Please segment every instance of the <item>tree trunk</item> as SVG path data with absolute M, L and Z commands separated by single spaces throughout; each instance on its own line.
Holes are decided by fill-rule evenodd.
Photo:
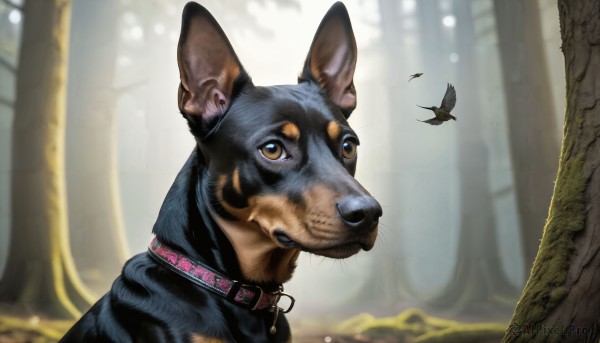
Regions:
M 564 136 L 558 174 L 550 209 L 541 244 L 530 276 L 517 307 L 510 326 L 503 342 L 598 342 L 600 335 L 600 276 L 598 272 L 600 264 L 600 208 L 597 195 L 600 191 L 600 130 L 600 96 L 598 92 L 598 76 L 600 72 L 600 3 L 596 0 L 558 0 L 565 68 L 567 104 L 564 125 Z
M 70 0 L 29 0 L 25 2 L 23 32 L 19 62 L 13 131 L 11 210 L 11 243 L 7 264 L 0 285 L 0 302 L 15 305 L 16 309 L 28 313 L 34 312 L 56 317 L 76 317 L 80 315 L 79 309 L 89 306 L 90 298 L 83 288 L 75 270 L 69 248 L 66 209 L 64 163 L 64 134 L 68 45 L 70 19 Z
M 80 1 L 73 3 L 72 25 L 79 29 L 71 33 L 72 53 L 69 60 L 69 80 L 67 109 L 66 162 L 70 234 L 73 254 L 77 268 L 84 282 L 93 290 L 101 294 L 107 291 L 114 278 L 119 274 L 123 264 L 129 255 L 123 227 L 116 160 L 116 96 L 113 83 L 116 68 L 119 4 L 118 0 Z
M 543 41 L 537 1 L 523 0 L 494 0 L 494 10 L 496 21 L 506 100 L 506 106 L 510 148 L 520 224 L 525 271 L 529 271 L 535 258 L 548 210 L 557 168 L 557 162 L 560 149 L 551 92 L 548 86 L 549 80 L 543 46 Z

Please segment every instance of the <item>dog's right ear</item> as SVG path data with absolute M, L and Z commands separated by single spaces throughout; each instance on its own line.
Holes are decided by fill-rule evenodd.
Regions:
M 178 95 L 178 105 L 180 110 L 189 120 L 200 124 L 202 130 L 209 130 L 227 110 L 232 100 L 236 82 L 240 76 L 245 76 L 245 81 L 249 79 L 225 34 L 212 15 L 202 6 L 193 2 L 188 2 L 184 8 L 182 16 L 182 26 L 177 51 L 177 57 L 180 75 L 180 83 Z
M 326 96 L 339 108 L 347 119 L 356 106 L 356 91 L 354 85 L 353 78 L 357 60 L 357 47 L 349 16 L 346 7 L 339 1 L 333 4 L 322 20 L 313 39 L 303 70 L 299 78 L 299 82 L 310 81 L 318 83 Z

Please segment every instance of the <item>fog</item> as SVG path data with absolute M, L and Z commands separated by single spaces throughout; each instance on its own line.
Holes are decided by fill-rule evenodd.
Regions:
M 541 232 L 546 215 L 531 207 L 548 208 L 553 183 L 544 181 L 527 190 L 533 195 L 527 203 L 519 202 L 517 179 L 525 164 L 516 165 L 515 149 L 531 153 L 526 160 L 534 173 L 555 175 L 558 159 L 547 171 L 536 168 L 545 157 L 529 147 L 547 141 L 544 151 L 558 156 L 564 111 L 564 74 L 556 2 L 539 0 L 535 12 L 522 15 L 539 17 L 539 27 L 512 27 L 514 23 L 498 25 L 497 19 L 510 17 L 511 13 L 498 13 L 492 0 L 346 0 L 358 47 L 358 63 L 354 80 L 359 102 L 349 121 L 360 138 L 356 178 L 378 199 L 384 210 L 375 249 L 340 261 L 302 253 L 294 276 L 284 289 L 296 299 L 296 308 L 287 316 L 298 330 L 340 320 L 362 312 L 391 316 L 413 306 L 447 318 L 505 321 L 509 320 L 532 263 L 525 255 L 526 245 L 524 231 Z M 66 179 L 70 237 L 74 259 L 83 280 L 98 296 L 107 290 L 114 276 L 98 258 L 86 258 L 87 251 L 101 245 L 94 237 L 108 225 L 116 227 L 119 247 L 112 254 L 126 257 L 146 251 L 160 206 L 174 178 L 196 144 L 177 108 L 178 74 L 176 52 L 183 1 L 140 0 L 74 1 L 72 5 L 67 103 L 66 154 Z M 229 38 L 239 58 L 256 85 L 295 84 L 318 25 L 333 1 L 215 1 L 200 2 L 213 14 Z M 13 104 L 22 18 L 9 5 L 0 3 L 0 272 L 9 250 Z M 516 62 L 533 58 L 523 44 L 502 45 L 500 28 L 540 34 L 532 37 L 542 48 L 535 57 L 539 69 L 521 70 L 522 64 L 502 60 L 508 53 Z M 435 127 L 419 121 L 432 118 L 432 112 L 415 106 L 439 106 L 448 82 L 456 87 L 457 103 L 453 113 L 458 119 Z M 527 125 L 530 106 L 548 105 L 544 124 L 531 123 L 532 131 L 520 136 L 510 134 L 518 117 Z M 529 99 L 516 99 L 511 84 L 536 88 Z M 535 227 L 523 227 L 523 217 L 533 214 Z M 530 75 L 543 76 L 546 83 L 538 86 Z M 409 82 L 409 74 L 424 73 Z

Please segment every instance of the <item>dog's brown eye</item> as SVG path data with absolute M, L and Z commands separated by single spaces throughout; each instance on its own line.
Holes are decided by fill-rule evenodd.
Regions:
M 357 152 L 356 145 L 354 142 L 349 141 L 345 141 L 342 146 L 342 153 L 343 157 L 347 159 L 351 159 L 355 157 Z
M 354 142 L 350 140 L 345 140 L 342 145 L 342 154 L 345 159 L 351 159 L 355 157 L 357 152 L 357 144 Z
M 270 142 L 266 144 L 260 149 L 262 155 L 271 160 L 277 160 L 284 159 L 288 156 L 287 155 L 284 149 L 279 142 Z

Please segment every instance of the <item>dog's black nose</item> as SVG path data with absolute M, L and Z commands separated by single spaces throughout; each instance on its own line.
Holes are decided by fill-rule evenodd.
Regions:
M 371 231 L 377 226 L 379 218 L 382 216 L 382 209 L 380 205 L 373 197 L 367 196 L 348 196 L 337 202 L 337 207 L 341 217 L 345 224 L 352 228 L 362 231 Z

